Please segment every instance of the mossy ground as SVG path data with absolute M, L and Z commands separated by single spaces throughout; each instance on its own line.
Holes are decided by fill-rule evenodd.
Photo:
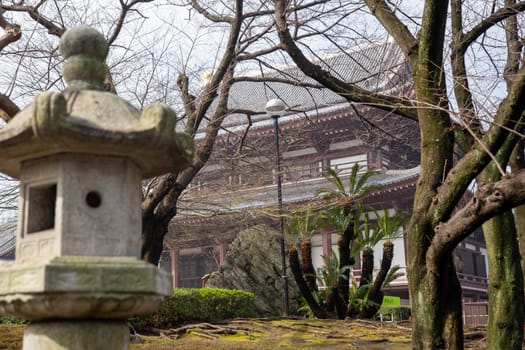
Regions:
M 410 338 L 411 332 L 409 323 L 385 323 L 365 321 L 317 320 L 291 319 L 272 320 L 264 319 L 254 319 L 252 320 L 238 320 L 232 321 L 225 325 L 229 330 L 237 330 L 234 334 L 220 335 L 206 332 L 200 328 L 191 329 L 184 333 L 176 336 L 142 337 L 143 344 L 132 345 L 132 350 L 158 350 L 162 349 L 205 350 L 213 349 L 222 350 L 335 350 L 343 349 L 348 350 L 356 349 L 379 350 L 411 350 Z M 483 349 L 484 343 L 479 336 L 474 340 L 467 341 L 466 349 Z
M 220 329 L 201 327 L 188 327 L 184 332 L 170 335 L 168 329 L 159 336 L 140 335 L 141 344 L 131 344 L 131 350 L 165 350 L 169 349 L 186 350 L 332 350 L 344 349 L 349 350 L 355 349 L 378 350 L 409 350 L 411 332 L 409 323 L 384 323 L 365 321 L 317 320 L 291 319 L 273 320 L 269 319 L 253 319 L 249 320 L 234 320 L 227 323 L 216 325 Z M 21 349 L 22 333 L 25 325 L 0 325 L 0 349 L 16 350 Z M 467 340 L 466 349 L 484 349 L 484 341 L 478 336 L 471 340 Z M 478 333 L 483 334 L 482 328 Z
M 0 350 L 17 350 L 22 348 L 22 343 L 23 331 L 26 325 L 20 324 L 0 324 Z

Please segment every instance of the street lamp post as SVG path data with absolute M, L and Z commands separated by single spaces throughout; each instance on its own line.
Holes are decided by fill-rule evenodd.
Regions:
M 279 220 L 281 238 L 280 241 L 280 248 L 282 271 L 283 304 L 283 315 L 287 317 L 289 309 L 288 284 L 286 269 L 286 262 L 285 243 L 283 214 L 282 195 L 282 178 L 280 162 L 279 129 L 278 119 L 286 107 L 283 101 L 279 99 L 272 99 L 267 102 L 265 109 L 272 118 L 274 123 L 274 135 L 276 155 L 277 185 Z

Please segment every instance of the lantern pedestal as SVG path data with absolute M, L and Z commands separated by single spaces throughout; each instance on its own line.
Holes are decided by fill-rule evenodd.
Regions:
M 43 260 L 41 259 L 19 263 L 14 262 L 4 264 L 0 273 L 0 314 L 7 314 L 29 320 L 58 319 L 77 319 L 82 318 L 105 319 L 127 318 L 134 315 L 155 312 L 165 295 L 172 295 L 171 283 L 169 274 L 146 262 L 133 258 L 118 257 L 114 258 L 100 257 L 69 257 L 65 256 Z
M 124 350 L 129 348 L 129 342 L 130 338 L 128 324 L 124 321 L 120 320 L 118 321 L 56 321 L 38 322 L 30 323 L 24 331 L 24 337 L 23 350 L 58 350 L 73 349 L 96 350 L 101 349 Z

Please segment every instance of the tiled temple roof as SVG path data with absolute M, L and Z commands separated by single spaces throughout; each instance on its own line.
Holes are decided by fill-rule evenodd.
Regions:
M 281 119 L 281 124 L 291 121 L 313 115 L 320 115 L 348 108 L 349 103 L 346 99 L 326 88 L 307 87 L 297 86 L 298 82 L 319 85 L 313 79 L 308 77 L 294 65 L 277 69 L 263 75 L 252 76 L 253 79 L 286 79 L 292 82 L 288 83 L 272 81 L 239 81 L 234 83 L 230 91 L 228 108 L 232 110 L 236 109 L 249 110 L 259 113 L 251 117 L 253 124 L 250 129 L 255 129 L 270 126 L 271 121 L 265 113 L 265 105 L 268 100 L 277 97 L 283 100 L 290 110 Z M 328 56 L 315 63 L 328 70 L 335 76 L 349 83 L 354 83 L 358 86 L 369 91 L 394 95 L 406 94 L 412 85 L 408 66 L 400 48 L 390 40 L 362 45 Z M 247 122 L 245 114 L 230 114 L 221 125 L 230 131 L 241 130 Z M 222 130 L 220 134 L 226 132 Z
M 197 214 L 207 212 L 217 214 L 249 209 L 251 210 L 274 206 L 276 205 L 276 185 L 269 185 L 258 187 L 245 189 L 234 191 L 211 193 L 205 195 L 206 203 L 198 203 L 199 211 L 194 211 L 190 208 L 183 208 L 184 214 L 180 213 L 178 217 L 183 220 L 187 217 Z M 368 184 L 382 187 L 371 195 L 380 195 L 386 191 L 395 191 L 399 188 L 414 185 L 420 172 L 420 166 L 414 168 L 399 170 L 386 170 L 380 171 L 368 179 Z M 315 191 L 321 188 L 330 187 L 330 183 L 324 178 L 315 178 L 296 182 L 282 183 L 282 196 L 284 205 L 305 202 L 315 199 Z M 348 183 L 346 176 L 341 176 L 344 184 Z

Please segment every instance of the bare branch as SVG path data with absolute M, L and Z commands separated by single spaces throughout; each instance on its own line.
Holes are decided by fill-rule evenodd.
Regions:
M 246 81 L 251 82 L 275 82 L 279 83 L 288 84 L 295 86 L 311 88 L 321 89 L 325 88 L 322 85 L 318 84 L 301 81 L 295 81 L 290 78 L 289 79 L 285 78 L 271 77 L 257 77 L 242 76 L 233 78 L 234 82 Z
M 481 187 L 477 190 L 475 196 L 461 209 L 456 212 L 448 221 L 440 223 L 435 229 L 436 234 L 428 254 L 429 258 L 437 260 L 442 256 L 451 252 L 454 247 L 484 222 L 497 215 L 525 203 L 525 170 L 521 170 L 513 174 L 508 175 L 501 180 Z
M 525 11 L 525 2 L 522 1 L 510 6 L 502 8 L 487 17 L 467 33 L 464 34 L 462 44 L 457 48 L 464 52 L 465 52 L 470 45 L 480 36 L 484 33 L 490 28 L 504 20 L 515 15 L 520 12 Z
M 196 97 L 189 93 L 189 83 L 187 75 L 183 73 L 180 73 L 177 80 L 177 84 L 182 94 L 182 98 L 185 110 L 185 113 L 188 117 L 188 124 L 192 125 L 196 122 L 193 120 L 195 117 L 195 103 Z
M 148 3 L 154 1 L 152 0 L 133 0 L 128 3 L 124 2 L 125 1 L 120 0 L 121 10 L 120 14 L 115 27 L 111 35 L 108 40 L 109 45 L 113 44 L 113 43 L 117 38 L 121 31 L 126 17 L 128 13 L 132 8 L 134 6 L 137 4 L 142 3 Z
M 233 17 L 229 16 L 220 16 L 214 15 L 202 7 L 197 0 L 192 0 L 191 2 L 191 6 L 199 13 L 205 17 L 212 22 L 219 23 L 233 23 L 234 19 Z
M 507 83 L 507 88 L 510 89 L 512 83 L 515 79 L 515 76 L 519 68 L 521 59 L 521 53 L 523 46 L 524 46 L 519 37 L 519 27 L 518 23 L 517 16 L 511 16 L 506 20 L 505 27 L 505 31 L 507 43 L 507 61 L 505 67 L 504 73 L 504 77 Z M 514 0 L 505 0 L 506 7 L 511 7 L 517 2 Z
M 518 132 L 522 130 L 523 123 L 525 116 L 525 65 L 518 71 L 517 78 L 513 83 L 512 87 L 506 99 L 501 103 L 491 127 L 478 142 L 475 143 L 473 148 L 460 159 L 456 164 L 453 171 L 448 174 L 439 188 L 436 196 L 433 201 L 432 210 L 437 210 L 438 212 L 446 206 L 450 206 L 450 202 L 456 203 L 475 177 L 481 173 L 488 163 L 493 160 L 493 155 L 497 153 L 513 130 Z M 518 137 L 514 137 L 513 142 L 517 142 Z
M 324 86 L 330 89 L 346 99 L 350 102 L 357 102 L 369 104 L 385 110 L 396 112 L 417 121 L 417 114 L 411 102 L 406 99 L 374 93 L 360 88 L 351 83 L 348 83 L 339 79 L 317 65 L 309 61 L 299 48 L 290 34 L 286 20 L 286 13 L 285 5 L 286 1 L 282 0 L 275 1 L 275 14 L 278 33 L 282 44 L 290 56 L 300 69 L 308 76 L 314 79 Z
M 244 131 L 241 137 L 239 142 L 239 146 L 235 154 L 235 157 L 239 156 L 246 140 L 248 133 L 252 125 L 253 124 L 252 119 L 250 114 L 246 114 L 246 115 L 248 122 Z
M 206 86 L 201 100 L 194 113 L 196 115 L 191 117 L 192 123 L 188 123 L 186 131 L 191 135 L 195 135 L 198 128 L 208 109 L 217 95 L 217 90 L 230 66 L 235 60 L 236 47 L 240 33 L 243 19 L 243 0 L 235 0 L 236 5 L 235 18 L 232 23 L 228 40 L 224 54 L 215 72 Z
M 399 19 L 385 1 L 381 0 L 365 0 L 365 2 L 370 9 L 372 13 L 381 23 L 388 32 L 396 41 L 396 42 L 401 48 L 409 61 L 414 65 L 417 59 L 418 44 L 417 40 L 403 23 Z
M 0 10 L 0 27 L 5 30 L 3 34 L 0 38 L 0 51 L 9 44 L 18 40 L 21 38 L 21 33 L 20 26 L 16 24 L 8 22 L 5 18 L 3 14 L 3 10 Z
M 31 18 L 41 25 L 47 29 L 49 34 L 54 35 L 59 37 L 65 32 L 65 28 L 62 27 L 54 23 L 39 13 L 38 9 L 41 4 L 34 6 L 28 6 L 20 4 L 16 4 L 14 5 L 0 5 L 0 9 L 2 10 L 20 12 L 24 12 L 28 14 Z
M 461 121 L 470 133 L 465 133 L 457 140 L 464 141 L 458 145 L 466 152 L 470 148 L 473 142 L 471 134 L 475 137 L 480 137 L 481 133 L 481 126 L 475 113 L 474 106 L 467 76 L 467 71 L 465 61 L 465 54 L 459 49 L 463 36 L 463 24 L 462 1 L 458 0 L 451 0 L 451 15 L 452 37 L 451 48 L 452 74 L 454 82 L 454 92 L 459 108 L 459 113 Z
M 9 97 L 5 95 L 0 93 L 0 118 L 7 122 L 8 121 L 12 119 L 20 110 L 20 109 Z

